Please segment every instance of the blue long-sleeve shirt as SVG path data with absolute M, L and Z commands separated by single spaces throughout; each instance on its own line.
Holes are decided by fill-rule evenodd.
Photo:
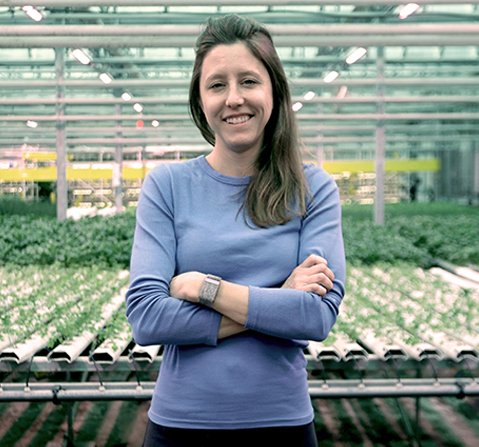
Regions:
M 202 157 L 176 164 L 164 164 L 150 171 L 143 185 L 137 211 L 137 220 L 131 264 L 131 284 L 126 297 L 128 318 L 132 327 L 135 341 L 142 345 L 165 344 L 163 359 L 149 414 L 150 419 L 157 424 L 174 427 L 216 429 L 251 428 L 271 426 L 308 424 L 314 417 L 308 392 L 306 362 L 303 352 L 308 340 L 322 340 L 326 338 L 336 319 L 344 292 L 345 262 L 341 226 L 341 211 L 337 185 L 326 172 L 311 165 L 304 165 L 311 196 L 308 200 L 307 214 L 282 225 L 260 228 L 246 223 L 240 208 L 250 177 L 231 177 L 220 174 Z M 169 297 L 169 284 L 173 276 L 189 271 L 196 271 L 219 276 L 227 281 L 249 286 L 249 308 L 245 327 L 251 330 L 221 340 L 217 338 L 221 315 L 213 309 Z M 323 298 L 313 293 L 280 288 L 291 272 L 312 253 L 325 257 L 335 276 L 333 289 Z

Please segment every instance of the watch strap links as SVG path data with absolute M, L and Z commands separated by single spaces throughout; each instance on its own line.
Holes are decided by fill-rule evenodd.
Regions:
M 210 307 L 212 306 L 216 298 L 219 288 L 221 282 L 221 278 L 217 276 L 211 275 L 207 275 L 203 283 L 199 296 L 199 302 L 204 305 Z

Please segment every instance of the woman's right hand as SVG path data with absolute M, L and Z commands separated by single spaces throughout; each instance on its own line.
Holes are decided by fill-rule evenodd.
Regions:
M 307 292 L 315 293 L 323 297 L 326 295 L 327 291 L 331 290 L 333 286 L 334 274 L 328 267 L 326 259 L 323 258 L 317 255 L 310 255 L 304 262 L 294 269 L 281 288 L 286 288 L 306 291 Z

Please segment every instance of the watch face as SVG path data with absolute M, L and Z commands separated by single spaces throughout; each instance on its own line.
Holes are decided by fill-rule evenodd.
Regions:
M 199 301 L 200 303 L 211 307 L 215 300 L 220 284 L 221 278 L 211 275 L 207 275 L 204 281 L 199 297 Z

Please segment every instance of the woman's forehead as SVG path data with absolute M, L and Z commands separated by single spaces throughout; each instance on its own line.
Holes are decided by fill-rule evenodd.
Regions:
M 269 75 L 263 62 L 252 53 L 247 46 L 242 43 L 237 43 L 229 45 L 219 45 L 213 48 L 205 57 L 202 65 L 201 78 L 205 80 L 212 76 L 223 74 L 224 75 L 234 72 L 240 75 L 250 75 L 254 74 L 264 76 Z

